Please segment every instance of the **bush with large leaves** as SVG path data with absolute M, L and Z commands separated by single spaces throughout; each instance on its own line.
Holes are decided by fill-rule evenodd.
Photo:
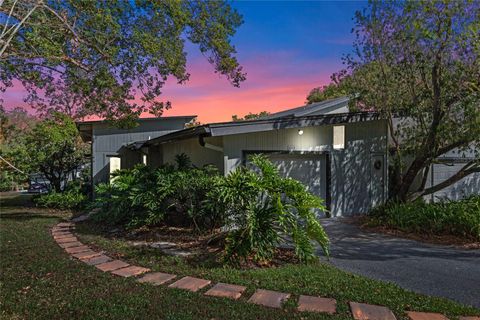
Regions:
M 209 201 L 214 203 L 218 210 L 224 211 L 228 217 L 227 226 L 230 231 L 228 236 L 225 257 L 227 261 L 234 262 L 251 257 L 258 261 L 267 261 L 272 258 L 276 247 L 282 243 L 292 241 L 295 247 L 295 253 L 301 261 L 310 261 L 315 259 L 315 246 L 312 240 L 319 244 L 327 256 L 329 252 L 329 240 L 317 218 L 313 209 L 326 210 L 321 199 L 307 191 L 306 187 L 298 181 L 288 178 L 282 178 L 273 164 L 265 157 L 261 155 L 254 155 L 251 160 L 252 167 L 241 166 L 226 177 L 217 179 L 215 186 L 209 194 Z
M 212 167 L 196 168 L 192 166 L 188 158 L 183 155 L 178 155 L 176 166 L 166 165 L 156 169 L 152 169 L 143 165 L 138 165 L 131 169 L 120 170 L 114 173 L 110 184 L 100 184 L 96 189 L 96 206 L 101 209 L 96 215 L 96 219 L 112 224 L 123 224 L 129 227 L 136 227 L 146 225 L 154 225 L 164 222 L 167 215 L 179 217 L 191 223 L 198 231 L 218 227 L 223 219 L 217 210 L 213 212 L 203 205 L 207 193 L 212 186 L 214 177 L 218 175 L 218 170 Z

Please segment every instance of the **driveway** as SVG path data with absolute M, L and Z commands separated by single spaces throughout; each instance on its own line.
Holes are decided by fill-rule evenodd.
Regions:
M 480 307 L 480 250 L 462 250 L 452 247 L 427 244 L 412 240 L 402 239 L 380 234 L 362 231 L 357 226 L 345 223 L 338 219 L 326 219 L 321 222 L 331 239 L 331 263 L 341 269 L 371 278 L 395 283 L 401 287 L 420 293 L 448 298 L 466 304 Z

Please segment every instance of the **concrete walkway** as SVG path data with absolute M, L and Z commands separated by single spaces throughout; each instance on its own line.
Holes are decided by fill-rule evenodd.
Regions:
M 402 239 L 384 235 L 362 231 L 357 226 L 345 223 L 338 219 L 326 219 L 322 222 L 332 242 L 331 251 L 332 255 L 330 262 L 341 269 L 375 279 L 393 282 L 402 287 L 419 293 L 448 298 L 469 305 L 480 307 L 480 250 L 462 250 L 452 247 L 426 244 L 412 240 Z

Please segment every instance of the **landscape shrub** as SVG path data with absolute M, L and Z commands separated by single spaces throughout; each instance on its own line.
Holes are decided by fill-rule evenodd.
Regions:
M 225 258 L 228 262 L 236 262 L 251 257 L 258 261 L 269 261 L 273 256 L 276 247 L 281 243 L 292 241 L 295 247 L 295 253 L 301 261 L 309 261 L 315 258 L 315 246 L 311 240 L 317 242 L 322 248 L 325 254 L 328 255 L 329 240 L 318 220 L 313 209 L 326 210 L 321 199 L 308 192 L 303 184 L 290 178 L 282 178 L 275 167 L 265 156 L 256 155 L 251 158 L 252 167 L 241 166 L 224 178 L 219 178 L 209 194 L 209 202 L 213 202 L 217 209 L 226 213 L 226 228 L 230 231 L 226 241 Z
M 453 235 L 476 241 L 480 241 L 480 195 L 474 195 L 465 199 L 457 201 L 451 201 L 447 200 L 436 203 L 426 203 L 422 201 L 418 201 L 411 203 L 391 203 L 377 209 L 373 213 L 368 224 L 386 226 L 408 232 L 437 235 Z
M 156 169 L 152 169 L 144 165 L 138 165 L 131 169 L 119 170 L 113 174 L 111 183 L 97 185 L 95 204 L 100 210 L 93 216 L 95 220 L 113 224 L 120 224 L 130 228 L 134 227 L 155 225 L 162 222 L 169 223 L 169 219 L 177 221 L 185 221 L 191 224 L 198 230 L 210 229 L 221 225 L 217 212 L 212 213 L 203 204 L 207 193 L 212 186 L 214 177 L 218 175 L 218 170 L 213 167 L 196 168 L 192 166 L 190 160 L 185 155 L 181 154 L 176 157 L 176 166 L 166 165 Z
M 69 183 L 64 192 L 59 192 L 53 191 L 49 193 L 45 194 L 39 196 L 34 198 L 34 201 L 38 206 L 50 208 L 59 209 L 81 210 L 81 209 L 85 208 L 88 202 L 88 196 L 82 192 L 81 186 L 75 183 Z
M 252 167 L 241 166 L 225 177 L 220 175 L 216 167 L 195 168 L 186 155 L 177 155 L 175 165 L 166 165 L 156 169 L 152 169 L 143 165 L 138 165 L 131 169 L 118 171 L 113 174 L 111 183 L 97 186 L 95 204 L 100 210 L 94 214 L 93 218 L 104 223 L 124 225 L 128 228 L 155 225 L 162 223 L 169 225 L 176 223 L 175 219 L 184 220 L 199 231 L 211 230 L 221 227 L 227 235 L 225 253 L 225 261 L 236 263 L 243 259 L 253 258 L 258 261 L 268 261 L 272 258 L 278 245 L 282 243 L 293 242 L 297 257 L 302 261 L 314 260 L 315 254 L 315 245 L 312 241 L 318 242 L 328 256 L 329 239 L 317 219 L 314 209 L 325 210 L 322 200 L 307 191 L 305 186 L 296 180 L 281 177 L 273 164 L 263 156 L 254 156 L 251 161 Z

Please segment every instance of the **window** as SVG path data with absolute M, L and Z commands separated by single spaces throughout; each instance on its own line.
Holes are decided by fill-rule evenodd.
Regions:
M 142 163 L 145 165 L 147 165 L 147 156 L 148 155 L 144 154 L 142 156 Z
M 344 149 L 345 141 L 345 126 L 341 125 L 337 126 L 333 126 L 333 148 L 336 149 Z
M 121 168 L 121 158 L 119 157 L 109 157 L 110 161 L 109 162 L 109 172 L 111 175 L 114 171 L 122 169 Z

